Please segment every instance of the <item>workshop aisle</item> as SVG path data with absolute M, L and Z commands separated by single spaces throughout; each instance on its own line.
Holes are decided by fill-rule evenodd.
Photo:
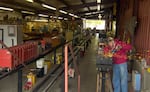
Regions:
M 79 62 L 80 62 L 79 68 L 81 75 L 81 92 L 96 92 L 96 54 L 97 44 L 97 40 L 94 38 L 88 48 L 85 52 L 85 56 L 82 58 L 81 58 Z
M 85 54 L 84 56 L 79 58 L 78 60 L 79 64 L 79 68 L 81 79 L 81 91 L 79 92 L 96 92 L 96 54 L 97 44 L 98 38 L 94 39 L 96 38 L 93 38 L 91 43 L 87 49 L 86 48 Z M 77 92 L 77 76 L 74 77 L 76 78 L 69 78 L 69 91 L 67 92 Z M 59 78 L 58 80 L 52 88 L 50 88 L 49 92 L 64 92 L 61 89 L 62 85 L 61 87 L 62 83 L 60 82 L 62 82 L 62 78 Z

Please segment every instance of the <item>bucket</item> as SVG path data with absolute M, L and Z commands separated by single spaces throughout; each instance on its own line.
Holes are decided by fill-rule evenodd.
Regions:
M 46 76 L 48 69 L 48 65 L 46 64 L 44 64 L 44 73 Z
M 42 58 L 36 61 L 36 67 L 39 68 L 43 68 L 44 66 L 44 58 Z
M 44 76 L 44 67 L 42 68 L 37 68 L 38 72 L 37 70 L 37 77 L 39 78 Z
M 49 71 L 51 67 L 52 63 L 51 61 L 46 61 L 45 60 L 44 65 L 47 65 L 47 70 Z

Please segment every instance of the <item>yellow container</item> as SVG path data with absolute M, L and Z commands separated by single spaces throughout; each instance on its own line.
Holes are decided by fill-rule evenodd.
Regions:
M 147 68 L 148 73 L 150 73 L 150 68 Z
M 62 59 L 62 55 L 59 53 L 57 53 L 56 56 L 56 64 L 61 64 Z M 52 56 L 53 63 L 52 61 L 53 65 L 54 63 L 54 56 Z
M 62 58 L 62 56 L 61 55 L 57 55 L 57 64 L 61 64 Z
M 47 65 L 47 70 L 49 71 L 52 65 L 52 62 L 50 61 L 46 61 L 45 60 L 44 65 Z
M 34 86 L 36 81 L 36 77 L 35 74 L 34 74 L 31 72 L 27 75 L 28 81 L 29 82 L 33 83 L 32 84 L 32 86 Z

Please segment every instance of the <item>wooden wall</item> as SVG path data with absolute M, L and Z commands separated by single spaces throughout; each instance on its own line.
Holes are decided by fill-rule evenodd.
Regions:
M 150 0 L 120 0 L 119 5 L 120 3 L 119 7 L 120 6 L 119 10 L 118 25 L 117 24 L 118 28 L 118 32 L 117 32 L 118 37 L 119 37 L 123 40 L 128 41 L 126 40 L 131 39 L 133 43 L 132 43 L 135 47 L 138 53 L 141 56 L 145 58 L 146 58 L 148 66 L 149 64 L 150 66 L 150 58 L 149 60 L 150 56 Z M 137 23 L 134 31 L 134 35 L 133 39 L 131 36 L 131 32 L 129 31 L 132 31 L 128 29 L 126 25 L 130 24 L 128 25 L 132 26 L 130 25 L 131 19 L 135 16 L 137 19 Z M 136 21 L 135 22 L 136 24 Z

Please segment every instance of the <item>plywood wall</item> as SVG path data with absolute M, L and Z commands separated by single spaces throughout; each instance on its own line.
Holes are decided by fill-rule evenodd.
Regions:
M 120 39 L 127 40 L 125 39 L 130 38 L 132 39 L 134 43 L 134 45 L 137 51 L 140 55 L 141 56 L 145 58 L 146 58 L 148 66 L 149 64 L 150 66 L 150 58 L 149 60 L 150 56 L 150 0 L 120 0 L 119 18 L 118 25 L 118 35 L 122 38 Z M 129 20 L 134 16 L 138 17 L 137 18 L 137 22 L 135 30 L 134 37 L 133 39 L 131 38 L 130 33 L 128 34 L 124 34 L 126 30 L 127 31 L 131 31 L 126 29 L 125 25 L 129 23 Z M 138 7 L 135 7 L 136 6 Z

